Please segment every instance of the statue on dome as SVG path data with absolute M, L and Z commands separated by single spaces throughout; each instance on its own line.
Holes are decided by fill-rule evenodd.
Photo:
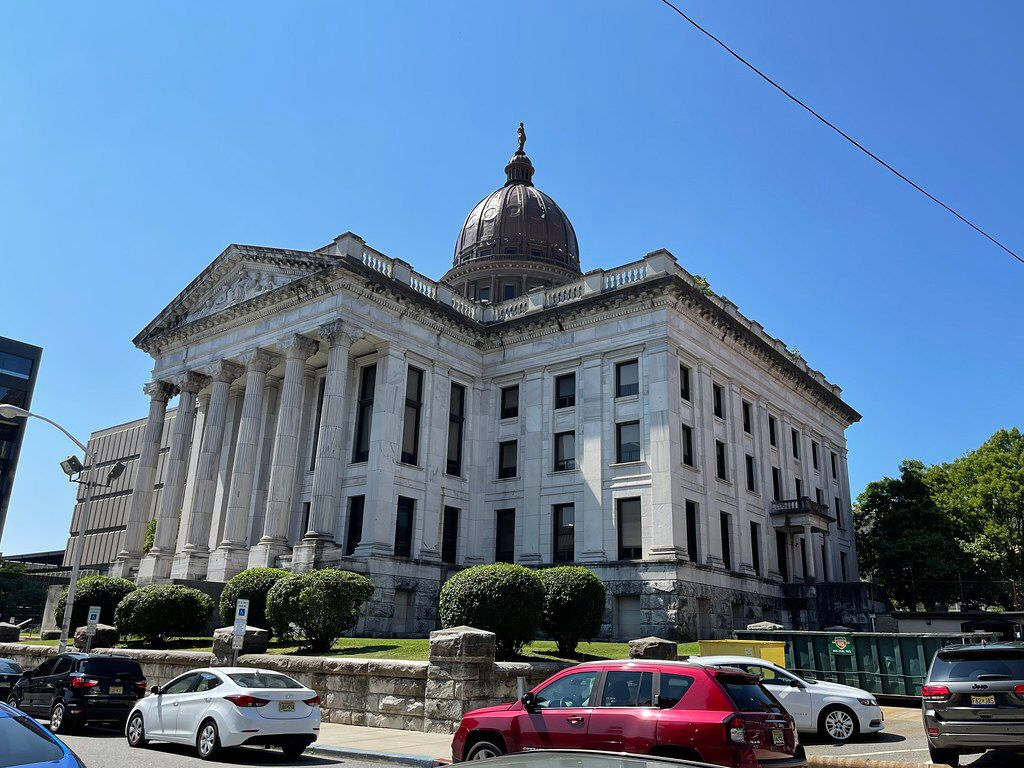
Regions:
M 522 154 L 524 151 L 524 146 L 527 138 L 523 122 L 520 122 L 517 133 L 518 137 L 518 147 L 517 154 Z

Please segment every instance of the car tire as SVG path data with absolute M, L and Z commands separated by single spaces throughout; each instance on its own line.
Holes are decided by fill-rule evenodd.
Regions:
M 856 716 L 849 709 L 839 706 L 828 706 L 819 714 L 818 731 L 821 736 L 836 743 L 845 743 L 856 739 L 859 734 L 859 726 Z
M 62 700 L 58 700 L 53 703 L 50 712 L 49 728 L 52 733 L 60 735 L 65 735 L 72 732 L 75 724 L 68 712 L 66 704 Z
M 130 747 L 137 748 L 145 747 L 149 742 L 145 735 L 144 719 L 140 712 L 135 712 L 129 719 L 125 728 L 126 737 Z
M 474 743 L 465 753 L 464 761 L 481 760 L 502 756 L 505 752 L 504 748 L 493 740 L 483 739 Z
M 205 720 L 200 725 L 197 733 L 196 742 L 196 747 L 200 758 L 204 760 L 210 760 L 216 757 L 220 751 L 221 747 L 219 739 L 219 734 L 216 723 L 212 720 Z
M 959 753 L 955 750 L 947 748 L 935 748 L 929 746 L 930 759 L 932 763 L 951 766 L 955 768 L 959 767 Z
M 19 703 L 16 696 L 12 694 L 7 698 L 7 704 L 13 708 L 21 710 L 20 709 Z
M 304 753 L 308 745 L 300 742 L 282 743 L 281 749 L 285 757 L 292 758 L 298 758 Z

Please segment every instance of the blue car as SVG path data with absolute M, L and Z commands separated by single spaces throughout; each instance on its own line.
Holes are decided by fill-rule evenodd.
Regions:
M 28 768 L 32 766 L 45 766 L 53 768 L 86 768 L 72 751 L 33 719 L 16 709 L 0 703 L 0 745 L 4 745 L 0 752 L 0 768 Z

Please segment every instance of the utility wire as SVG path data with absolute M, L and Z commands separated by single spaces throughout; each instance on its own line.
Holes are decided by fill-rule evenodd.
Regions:
M 784 95 L 871 158 L 905 182 L 963 222 L 1024 265 L 1023 258 L 1001 242 L 941 200 L 930 193 L 831 122 L 751 63 L 708 30 L 702 26 L 669 0 L 660 0 L 691 25 L 716 43 L 740 62 Z

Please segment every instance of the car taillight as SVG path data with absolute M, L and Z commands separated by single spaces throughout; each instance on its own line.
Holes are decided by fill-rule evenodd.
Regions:
M 726 729 L 727 741 L 733 744 L 746 745 L 746 726 L 745 721 L 742 717 L 736 716 L 726 721 Z
M 70 679 L 70 683 L 73 688 L 90 688 L 98 685 L 98 681 L 78 676 L 72 676 Z
M 271 703 L 266 699 L 244 695 L 230 695 L 223 698 L 230 701 L 240 708 L 261 707 Z
M 1014 693 L 1020 695 L 1024 695 L 1024 685 L 1016 685 L 1014 689 Z
M 921 691 L 922 698 L 926 700 L 944 700 L 950 695 L 950 691 L 947 686 L 939 685 L 922 685 Z
M 311 698 L 303 700 L 305 704 L 311 707 L 320 705 L 322 699 L 317 695 Z
M 134 681 L 134 685 L 138 688 L 145 690 L 147 686 L 147 681 L 148 680 L 144 679 Z

